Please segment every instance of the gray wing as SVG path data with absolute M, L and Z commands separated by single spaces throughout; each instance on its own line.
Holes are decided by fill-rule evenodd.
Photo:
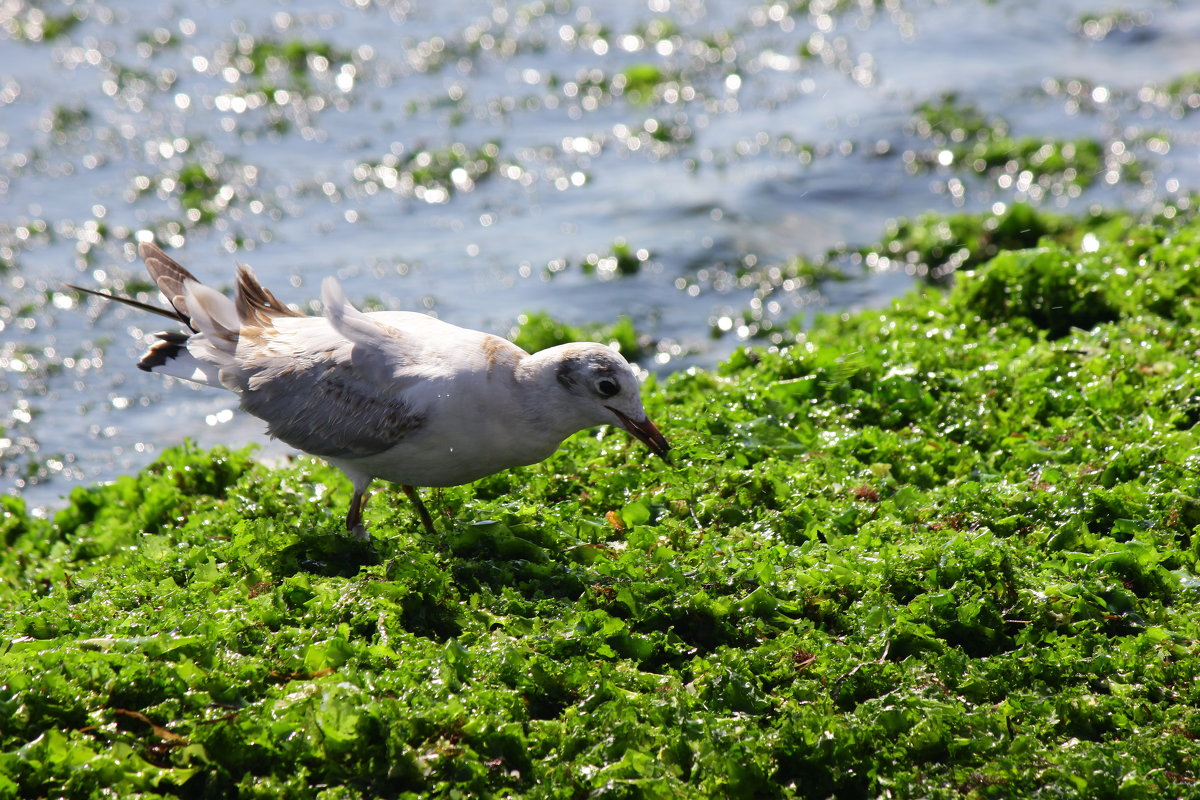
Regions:
M 300 450 L 314 455 L 336 458 L 360 458 L 387 450 L 425 423 L 424 404 L 414 402 L 415 379 L 401 377 L 404 355 L 348 341 L 324 324 L 320 318 L 305 318 L 300 329 L 288 330 L 286 325 L 255 331 L 244 328 L 235 375 L 223 370 L 222 382 L 237 384 L 243 409 L 268 423 L 268 433 Z
M 446 390 L 444 382 L 485 366 L 489 337 L 417 314 L 394 312 L 387 317 L 364 314 L 347 302 L 337 282 L 331 278 L 322 283 L 323 318 L 272 314 L 262 327 L 243 327 L 234 367 L 222 371 L 221 382 L 242 394 L 242 408 L 267 422 L 271 435 L 307 453 L 333 458 L 360 458 L 388 450 L 423 426 Z M 283 305 L 270 296 L 267 306 Z
M 257 387 L 241 393 L 242 409 L 267 422 L 269 434 L 300 450 L 314 455 L 338 458 L 358 458 L 381 452 L 395 445 L 424 422 L 424 415 L 405 402 L 402 395 L 384 391 L 375 383 L 364 379 L 363 370 L 354 368 L 353 359 L 347 362 L 325 359 L 301 368 L 279 373 L 270 379 L 256 382 Z

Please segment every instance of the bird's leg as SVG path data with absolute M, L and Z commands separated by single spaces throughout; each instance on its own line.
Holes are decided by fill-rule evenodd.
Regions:
M 362 521 L 362 514 L 369 496 L 367 489 L 368 483 L 361 486 L 355 483 L 355 492 L 350 504 L 346 520 L 347 531 L 357 539 L 366 541 L 369 537 Z
M 430 515 L 421 499 L 417 490 L 412 486 L 402 484 L 401 488 L 411 500 L 415 507 L 426 531 L 431 536 L 435 536 L 436 532 Z

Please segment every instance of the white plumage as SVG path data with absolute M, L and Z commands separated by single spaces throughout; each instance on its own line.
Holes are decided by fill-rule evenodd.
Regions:
M 413 500 L 427 530 L 433 532 L 431 520 L 413 486 L 457 486 L 507 468 L 543 461 L 573 432 L 600 425 L 619 424 L 664 459 L 671 447 L 643 410 L 636 375 L 617 351 L 598 343 L 571 343 L 530 354 L 500 337 L 454 326 L 422 314 L 386 311 L 363 313 L 349 303 L 334 277 L 322 283 L 323 317 L 306 316 L 279 302 L 243 264 L 238 267 L 236 291 L 232 299 L 204 285 L 152 243 L 138 248 L 151 276 L 172 307 L 166 310 L 91 290 L 83 290 L 177 319 L 190 331 L 162 333 L 138 364 L 142 369 L 236 392 L 243 409 L 265 421 L 272 436 L 338 466 L 353 481 L 355 492 L 346 521 L 349 530 L 365 538 L 360 516 L 369 484 L 375 477 L 398 483 Z

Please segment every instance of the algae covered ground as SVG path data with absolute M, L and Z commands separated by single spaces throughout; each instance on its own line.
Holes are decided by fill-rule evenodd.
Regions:
M 1200 224 L 1185 206 L 1146 220 L 1112 213 L 1067 220 L 1017 206 L 1003 213 L 922 222 L 976 248 L 1009 247 L 1005 229 L 1042 236 L 960 271 L 952 290 L 927 289 L 879 310 L 823 318 L 773 349 L 744 349 L 715 371 L 692 370 L 646 388 L 648 410 L 677 446 L 674 466 L 659 465 L 617 430 L 575 436 L 551 460 L 434 496 L 442 537 L 427 538 L 400 492 L 380 491 L 369 506 L 370 548 L 345 540 L 340 531 L 350 487 L 336 471 L 308 458 L 270 470 L 246 450 L 172 449 L 141 474 L 72 493 L 67 507 L 45 522 L 6 496 L 0 535 L 0 796 L 365 797 L 1200 797 L 1200 427 Z M 883 247 L 893 254 L 925 247 L 899 230 Z M 919 255 L 935 259 L 948 237 Z

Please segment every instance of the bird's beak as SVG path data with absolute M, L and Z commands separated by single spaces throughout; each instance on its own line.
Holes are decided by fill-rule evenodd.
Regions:
M 618 418 L 625 429 L 633 436 L 643 443 L 655 454 L 670 464 L 668 454 L 671 446 L 655 425 L 648 417 L 639 422 L 633 420 L 625 414 L 614 408 L 608 407 Z

